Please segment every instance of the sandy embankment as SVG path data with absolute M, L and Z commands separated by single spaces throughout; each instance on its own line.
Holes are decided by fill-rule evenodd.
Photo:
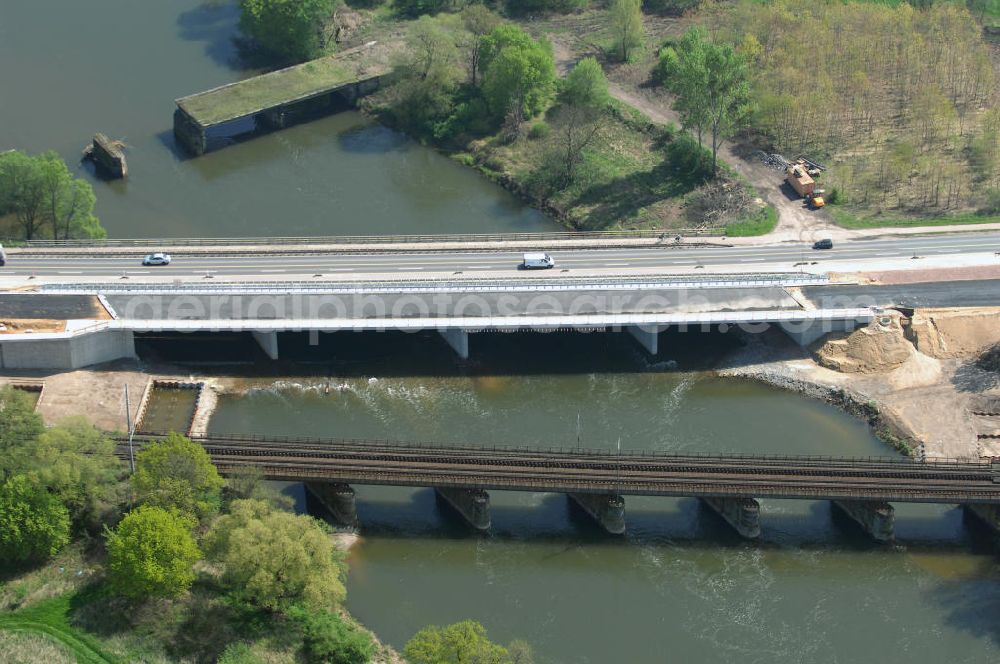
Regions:
M 752 336 L 750 345 L 719 372 L 723 375 L 749 377 L 832 402 L 869 421 L 883 440 L 930 458 L 975 458 L 1000 455 L 1000 440 L 988 436 L 1000 434 L 1000 374 L 980 367 L 976 361 L 988 350 L 1000 344 L 1000 309 L 916 309 L 910 317 L 892 310 L 865 327 L 848 334 L 841 333 L 828 336 L 809 351 L 793 348 L 777 334 Z

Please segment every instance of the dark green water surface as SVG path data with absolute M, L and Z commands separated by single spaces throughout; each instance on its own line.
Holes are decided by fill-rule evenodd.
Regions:
M 348 608 L 390 643 L 400 647 L 419 627 L 471 618 L 481 621 L 497 640 L 528 639 L 543 662 L 782 662 L 898 662 L 902 663 L 991 662 L 1000 657 L 1000 575 L 991 549 L 953 506 L 897 505 L 897 545 L 877 547 L 822 501 L 762 501 L 763 541 L 746 544 L 694 499 L 626 498 L 628 532 L 624 538 L 607 537 L 561 495 L 491 491 L 494 527 L 488 536 L 473 535 L 435 500 L 432 490 L 356 486 L 362 539 L 351 555 Z M 497 335 L 474 341 L 472 364 L 461 366 L 430 338 L 363 344 L 346 338 L 315 350 L 307 375 L 246 378 L 246 394 L 223 397 L 211 424 L 212 431 L 326 436 L 395 438 L 481 444 L 574 445 L 612 448 L 620 436 L 623 448 L 667 451 L 860 455 L 892 454 L 863 425 L 830 406 L 756 384 L 715 378 L 695 369 L 710 360 L 696 335 L 664 337 L 664 358 L 679 358 L 682 372 L 649 361 L 622 335 Z M 440 363 L 437 377 L 425 371 L 431 362 Z
M 350 110 L 191 159 L 177 149 L 172 132 L 174 99 L 237 80 L 256 72 L 242 69 L 234 43 L 238 13 L 235 3 L 188 0 L 133 2 L 126 0 L 5 0 L 0 5 L 0 149 L 19 148 L 33 153 L 55 148 L 75 172 L 91 180 L 98 198 L 96 212 L 111 237 L 278 236 L 407 233 L 458 233 L 553 230 L 554 224 L 474 172 Z M 97 130 L 128 143 L 129 180 L 104 182 L 78 161 L 82 150 Z

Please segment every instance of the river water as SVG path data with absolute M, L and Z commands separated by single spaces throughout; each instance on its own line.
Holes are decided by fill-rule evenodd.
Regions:
M 425 489 L 356 487 L 362 539 L 351 555 L 348 608 L 389 643 L 400 647 L 419 627 L 471 618 L 481 621 L 496 640 L 528 639 L 542 662 L 898 662 L 917 663 L 998 661 L 1000 570 L 983 536 L 952 507 L 897 505 L 897 545 L 878 547 L 821 501 L 762 501 L 763 541 L 746 544 L 694 499 L 626 498 L 627 536 L 607 537 L 561 495 L 491 491 L 494 527 L 487 537 L 473 534 Z M 259 432 L 280 435 L 368 437 L 479 444 L 614 447 L 663 451 L 883 455 L 892 453 L 860 423 L 828 405 L 748 382 L 718 379 L 701 370 L 733 346 L 726 337 L 689 334 L 661 338 L 664 357 L 680 361 L 679 371 L 648 361 L 627 336 L 602 334 L 494 335 L 473 338 L 473 362 L 461 366 L 439 339 L 411 335 L 375 341 L 361 335 L 347 335 L 310 350 L 290 339 L 285 345 L 297 364 L 244 367 L 246 393 L 222 398 L 210 426 L 214 432 Z
M 198 158 L 188 158 L 175 145 L 172 130 L 173 99 L 238 80 L 255 72 L 241 69 L 233 41 L 238 13 L 233 2 L 93 0 L 3 0 L 0 4 L 0 149 L 19 148 L 32 153 L 55 149 L 77 174 L 91 180 L 97 197 L 96 213 L 111 237 L 283 236 L 404 233 L 459 233 L 554 230 L 556 225 L 474 172 L 350 111 L 240 143 Z M 82 149 L 98 130 L 126 142 L 130 176 L 127 181 L 103 181 L 94 176 L 91 166 L 78 164 Z

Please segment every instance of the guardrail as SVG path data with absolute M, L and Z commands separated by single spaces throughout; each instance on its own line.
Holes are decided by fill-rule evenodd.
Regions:
M 380 450 L 389 448 L 401 451 L 428 451 L 467 452 L 480 455 L 497 454 L 532 454 L 544 456 L 594 457 L 660 461 L 680 463 L 688 462 L 727 461 L 742 462 L 816 464 L 821 466 L 835 464 L 883 465 L 896 468 L 968 467 L 976 470 L 991 469 L 989 462 L 946 458 L 921 461 L 899 456 L 778 455 L 774 454 L 673 452 L 641 449 L 617 449 L 610 441 L 608 447 L 583 447 L 575 445 L 558 446 L 485 444 L 478 446 L 455 442 L 437 442 L 370 438 L 334 438 L 226 433 L 190 436 L 191 440 L 203 446 L 233 444 L 272 446 L 298 446 L 340 448 L 347 447 L 360 451 L 370 448 Z M 137 432 L 134 442 L 140 444 L 156 442 L 166 437 L 168 432 Z M 113 439 L 119 443 L 126 443 L 128 438 L 120 436 Z
M 463 234 L 363 235 L 278 237 L 214 238 L 159 238 L 107 239 L 31 240 L 19 245 L 30 248 L 91 247 L 203 246 L 277 245 L 302 244 L 408 244 L 547 241 L 597 239 L 660 239 L 671 242 L 675 236 L 703 236 L 721 233 L 721 229 L 684 228 L 667 231 L 657 230 L 520 232 L 503 233 Z
M 49 294 L 82 292 L 108 294 L 124 293 L 137 294 L 170 294 L 174 293 L 197 294 L 281 294 L 304 293 L 327 294 L 356 293 L 445 292 L 571 291 L 576 290 L 634 290 L 722 288 L 743 288 L 824 285 L 829 283 L 828 276 L 796 273 L 775 273 L 755 275 L 706 275 L 702 278 L 688 275 L 674 275 L 631 277 L 610 277 L 539 279 L 456 279 L 452 278 L 343 283 L 287 282 L 273 283 L 254 281 L 231 281 L 208 284 L 203 282 L 170 284 L 141 283 L 47 284 L 41 286 L 41 291 Z

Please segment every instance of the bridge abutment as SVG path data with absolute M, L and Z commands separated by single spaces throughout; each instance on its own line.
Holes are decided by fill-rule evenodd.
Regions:
M 436 494 L 446 502 L 472 526 L 478 530 L 483 531 L 489 530 L 491 523 L 491 516 L 489 495 L 486 491 L 479 489 L 471 489 L 447 487 L 435 487 Z
M 625 328 L 631 336 L 651 355 L 657 355 L 658 351 L 658 335 L 662 327 L 655 325 L 630 325 Z
M 894 508 L 889 503 L 882 501 L 848 500 L 833 500 L 833 504 L 854 521 L 874 539 L 879 542 L 888 542 L 894 540 Z
M 252 335 L 267 356 L 273 360 L 277 360 L 279 356 L 277 331 L 253 331 Z
M 567 497 L 571 499 L 593 518 L 610 534 L 623 534 L 626 528 L 624 510 L 625 502 L 623 497 L 617 494 L 595 493 L 569 493 Z
M 785 333 L 791 339 L 800 346 L 807 347 L 824 336 L 832 332 L 849 332 L 854 330 L 860 322 L 852 319 L 842 320 L 826 320 L 818 319 L 812 320 L 789 322 L 778 322 L 777 324 Z
M 350 485 L 342 483 L 322 482 L 304 482 L 305 489 L 321 503 L 338 524 L 353 527 L 357 525 L 357 518 L 355 492 Z
M 469 358 L 469 334 L 466 330 L 458 328 L 447 328 L 438 330 L 440 334 L 453 350 L 458 354 L 461 359 L 465 360 Z
M 755 539 L 760 537 L 761 531 L 759 514 L 760 510 L 759 502 L 753 498 L 743 497 L 716 497 L 706 496 L 700 498 L 703 503 L 709 507 L 728 523 L 744 538 Z

